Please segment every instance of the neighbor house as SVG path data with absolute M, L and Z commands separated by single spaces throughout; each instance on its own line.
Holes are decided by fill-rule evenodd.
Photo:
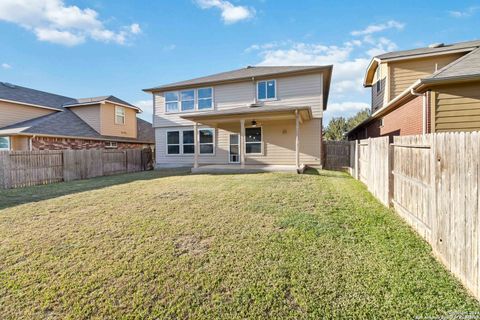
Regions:
M 322 140 L 322 117 L 327 105 L 332 66 L 279 66 L 277 67 L 248 67 L 236 70 L 151 88 L 143 90 L 153 94 L 154 108 L 154 123 L 156 142 L 156 159 L 158 167 L 213 165 L 230 165 L 229 167 L 240 167 L 247 165 L 259 165 L 263 166 L 280 165 L 298 167 L 302 164 L 313 166 L 321 166 Z
M 371 87 L 372 96 L 371 107 L 371 116 L 348 133 L 349 139 L 361 139 L 369 137 L 407 135 L 452 131 L 471 131 L 480 130 L 480 41 L 472 41 L 446 45 L 441 43 L 432 45 L 426 48 L 386 53 L 373 58 L 367 69 L 364 81 L 364 87 Z
M 81 99 L 76 99 L 40 91 L 11 84 L 0 82 L 0 150 L 22 151 L 31 150 L 91 149 L 116 148 L 122 149 L 141 148 L 154 145 L 154 132 L 150 123 L 138 118 L 137 115 L 141 110 L 137 107 L 113 96 L 109 96 Z

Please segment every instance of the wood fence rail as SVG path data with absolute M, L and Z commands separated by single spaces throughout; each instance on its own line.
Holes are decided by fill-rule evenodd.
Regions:
M 350 174 L 365 183 L 370 191 L 385 205 L 394 207 L 397 213 L 423 237 L 432 247 L 437 258 L 480 300 L 480 133 L 476 132 L 463 133 L 444 133 L 395 137 L 391 144 L 386 137 L 356 141 L 350 147 Z
M 92 149 L 90 150 L 71 150 L 49 151 L 0 151 L 0 187 L 5 189 L 22 187 L 83 179 L 129 172 L 136 172 L 150 169 L 151 158 L 152 154 L 150 149 L 141 150 L 137 149 L 117 150 L 100 150 Z

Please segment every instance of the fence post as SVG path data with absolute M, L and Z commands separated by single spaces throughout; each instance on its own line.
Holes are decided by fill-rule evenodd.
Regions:
M 392 201 L 394 194 L 394 177 L 393 173 L 394 167 L 394 145 L 389 143 L 388 146 L 388 187 L 387 202 L 389 207 L 394 206 L 392 205 Z
M 358 180 L 359 180 L 359 140 L 355 140 L 355 157 L 354 161 L 355 169 L 355 179 Z

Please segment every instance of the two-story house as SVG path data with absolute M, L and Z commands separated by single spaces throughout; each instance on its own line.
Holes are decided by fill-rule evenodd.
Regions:
M 447 45 L 440 43 L 424 48 L 386 53 L 373 58 L 368 66 L 364 81 L 364 87 L 371 87 L 372 97 L 371 108 L 371 117 L 357 126 L 348 133 L 349 139 L 361 139 L 369 137 L 422 134 L 449 131 L 469 131 L 480 130 L 480 41 L 472 41 Z
M 151 124 L 138 118 L 137 115 L 141 110 L 137 107 L 113 96 L 108 96 L 80 99 L 76 99 L 2 82 L 0 82 L 0 150 L 18 151 L 39 150 L 88 149 L 118 148 L 122 149 L 141 148 L 154 145 L 154 133 Z
M 327 105 L 331 76 L 332 66 L 280 66 L 278 67 L 249 67 L 199 78 L 165 85 L 143 90 L 153 94 L 156 149 L 156 161 L 158 167 L 193 166 L 195 171 L 199 166 L 212 165 L 223 165 L 229 168 L 239 168 L 255 165 L 264 167 L 277 165 L 290 166 L 297 169 L 302 164 L 321 167 L 322 138 L 322 117 Z

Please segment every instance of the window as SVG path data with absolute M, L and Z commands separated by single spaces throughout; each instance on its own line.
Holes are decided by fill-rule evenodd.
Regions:
M 178 92 L 169 92 L 165 94 L 165 108 L 167 113 L 170 112 L 178 112 L 178 101 L 179 99 Z
M 183 154 L 194 154 L 194 132 L 193 130 L 189 130 L 187 131 L 183 131 Z
M 181 91 L 181 111 L 191 111 L 195 109 L 195 90 L 188 90 L 184 91 Z
M 214 129 L 200 129 L 199 132 L 199 138 L 200 154 L 213 154 L 214 152 Z
M 383 127 L 384 125 L 384 120 L 382 117 L 379 122 L 380 127 Z
M 8 137 L 0 137 L 0 151 L 10 150 L 10 138 Z
M 197 93 L 198 99 L 198 110 L 211 109 L 213 108 L 213 99 L 212 101 L 213 93 L 213 89 L 211 88 L 201 88 L 203 89 L 198 89 Z
M 377 94 L 381 91 L 381 87 L 380 72 L 380 66 L 378 66 L 375 72 L 375 81 L 376 79 L 375 88 L 377 89 L 375 89 Z
M 180 154 L 180 131 L 168 131 L 167 134 L 167 154 L 171 155 L 176 154 Z
M 269 80 L 267 81 L 259 81 L 257 84 L 257 99 L 260 100 L 272 100 L 276 99 L 276 81 L 274 80 Z
M 125 108 L 120 106 L 115 106 L 115 123 L 118 124 L 125 124 Z
M 105 148 L 114 149 L 118 148 L 117 147 L 117 142 L 111 141 L 109 141 L 105 143 Z
M 257 127 L 253 128 L 246 128 L 245 131 L 246 138 L 245 147 L 245 152 L 248 154 L 262 154 L 262 128 L 260 127 Z

